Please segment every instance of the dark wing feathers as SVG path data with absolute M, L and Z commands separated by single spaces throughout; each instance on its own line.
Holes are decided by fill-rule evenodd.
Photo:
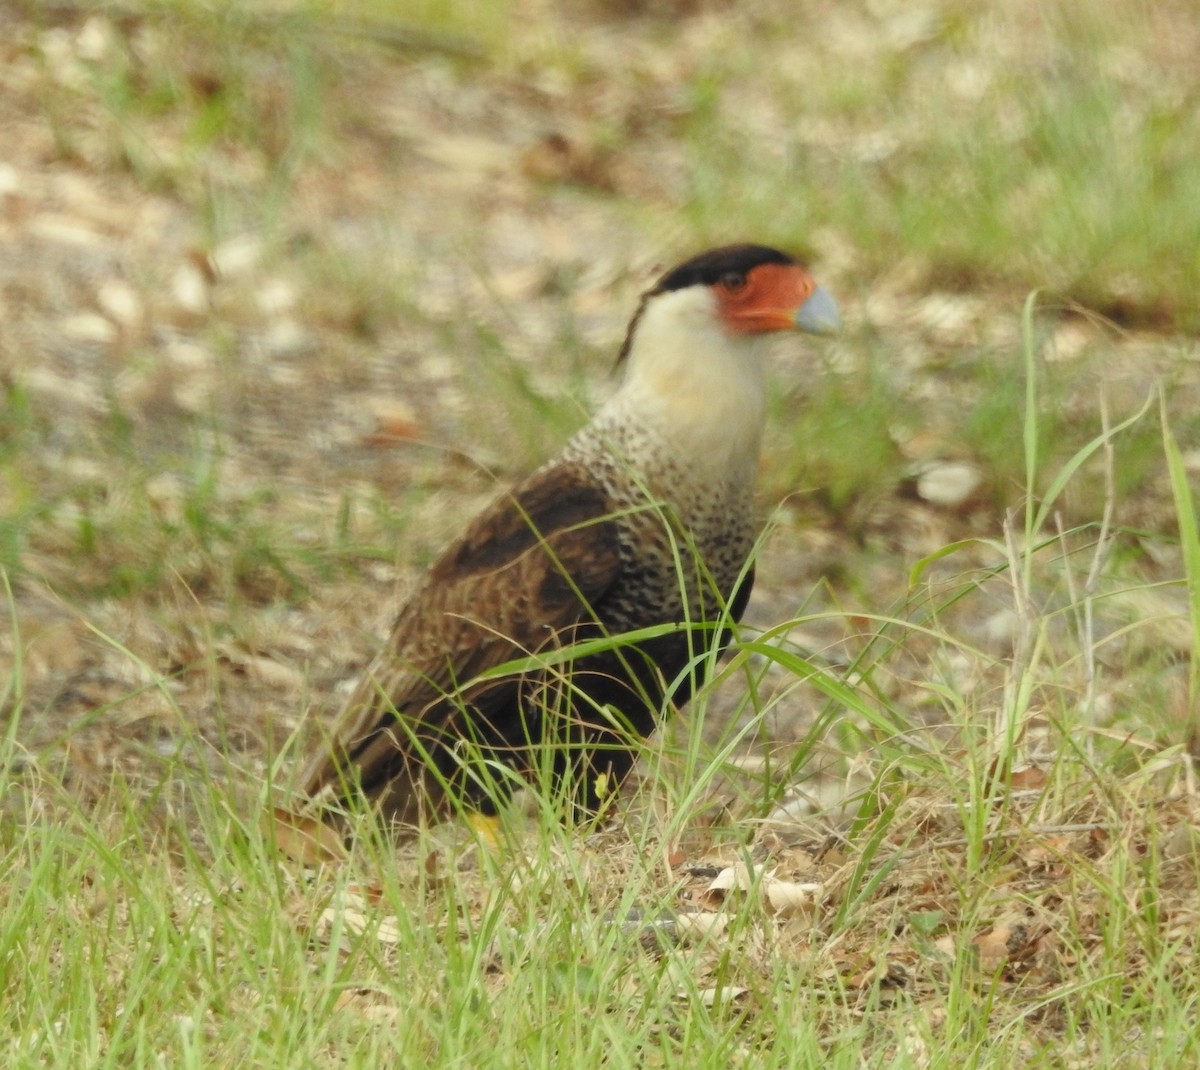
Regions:
M 516 693 L 517 681 L 495 681 L 466 689 L 468 682 L 487 670 L 545 647 L 555 634 L 591 618 L 591 609 L 617 581 L 620 569 L 617 531 L 607 496 L 578 468 L 562 465 L 540 471 L 492 503 L 437 560 L 398 617 L 387 645 L 355 688 L 332 728 L 333 746 L 322 750 L 302 775 L 300 788 L 312 796 L 356 778 L 366 794 L 391 793 L 385 808 L 406 820 L 413 817 L 414 795 L 429 792 L 429 785 L 415 783 L 423 764 L 405 752 L 412 737 L 429 738 L 450 727 L 463 701 L 498 709 Z

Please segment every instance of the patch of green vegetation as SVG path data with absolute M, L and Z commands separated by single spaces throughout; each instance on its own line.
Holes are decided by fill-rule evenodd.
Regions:
M 803 81 L 752 57 L 798 31 L 788 24 L 773 26 L 770 37 L 736 38 L 693 77 L 686 137 L 689 167 L 684 210 L 699 236 L 728 236 L 732 219 L 748 232 L 803 248 L 817 228 L 830 228 L 853 246 L 867 272 L 886 277 L 902 258 L 922 263 L 927 281 L 948 289 L 1049 287 L 1124 324 L 1195 330 L 1200 323 L 1200 169 L 1195 166 L 1200 120 L 1190 103 L 1198 89 L 1194 65 L 1156 66 L 1140 8 L 1064 2 L 1049 6 L 1027 48 L 1003 61 L 988 52 L 1023 39 L 1005 14 L 964 7 L 943 10 L 918 42 L 861 66 L 806 56 Z M 766 142 L 733 104 L 750 78 L 774 80 L 777 136 Z
M 869 359 L 854 373 L 841 374 L 831 369 L 814 376 L 801 397 L 791 392 L 776 399 L 774 406 L 775 425 L 786 438 L 784 448 L 772 452 L 778 459 L 769 473 L 774 497 L 797 493 L 817 501 L 834 516 L 844 516 L 853 504 L 891 490 L 903 465 L 892 431 L 908 406 L 902 395 L 894 388 L 884 362 Z
M 333 76 L 316 38 L 282 24 L 282 34 L 272 18 L 242 17 L 241 5 L 212 8 L 204 4 L 134 5 L 119 19 L 94 21 L 85 45 L 74 42 L 71 31 L 57 28 L 43 36 L 44 111 L 62 156 L 132 173 L 146 188 L 180 193 L 199 203 L 211 189 L 228 185 L 231 157 L 240 178 L 256 177 L 269 188 L 287 184 L 318 146 L 324 120 L 320 110 Z
M 959 692 L 954 746 L 921 746 L 927 729 L 879 716 L 873 699 L 829 676 L 823 683 L 842 716 L 880 736 L 859 758 L 867 778 L 855 819 L 831 837 L 803 821 L 783 826 L 802 835 L 798 846 L 756 837 L 757 821 L 726 837 L 692 827 L 714 768 L 686 747 L 664 762 L 650 796 L 668 804 L 632 814 L 621 830 L 587 840 L 545 818 L 514 830 L 502 854 L 447 861 L 437 839 L 398 853 L 368 817 L 348 862 L 302 870 L 281 861 L 225 778 L 174 758 L 155 774 L 185 792 L 148 826 L 144 780 L 111 775 L 103 801 L 83 808 L 9 736 L 0 753 L 0 786 L 7 810 L 0 832 L 9 894 L 0 915 L 0 945 L 25 965 L 5 976 L 4 1046 L 51 1068 L 104 1059 L 128 1065 L 359 1065 L 433 1063 L 725 1067 L 743 1060 L 785 1067 L 927 1065 L 921 1051 L 982 1066 L 1060 1066 L 1066 1053 L 1116 1059 L 1136 1030 L 1138 1062 L 1187 1061 L 1198 1054 L 1189 1019 L 1196 934 L 1168 921 L 1194 899 L 1193 859 L 1178 849 L 1188 826 L 1167 807 L 1186 774 L 1153 758 L 1116 774 L 1110 757 L 1123 743 L 1098 737 L 1062 749 L 1035 791 L 1012 782 L 1020 735 L 980 733 L 979 696 Z M 747 882 L 718 895 L 664 859 L 681 842 L 719 866 L 741 866 Z M 1070 688 L 1051 689 L 1038 716 L 1073 734 Z M 768 640 L 751 649 L 810 679 L 816 668 Z M 779 883 L 812 885 L 807 907 L 768 907 Z M 1065 667 L 1030 659 L 1011 671 L 1053 675 Z M 700 916 L 714 926 L 706 936 L 682 927 L 679 918 Z M 182 716 L 179 754 L 197 753 Z
M 311 523 L 281 503 L 279 489 L 266 482 L 254 488 L 240 487 L 234 495 L 222 474 L 224 465 L 196 438 L 192 452 L 146 455 L 136 441 L 123 446 L 116 440 L 98 443 L 107 464 L 119 467 L 119 476 L 99 467 L 80 474 L 44 469 L 36 463 L 38 442 L 29 443 L 29 452 L 0 465 L 11 496 L 24 497 L 3 518 L 4 568 L 16 578 L 32 567 L 67 597 L 140 597 L 181 582 L 198 597 L 223 599 L 233 603 L 300 599 L 314 582 L 327 581 L 338 564 L 361 551 L 349 538 L 337 539 L 332 516 L 322 526 L 319 540 L 299 533 Z

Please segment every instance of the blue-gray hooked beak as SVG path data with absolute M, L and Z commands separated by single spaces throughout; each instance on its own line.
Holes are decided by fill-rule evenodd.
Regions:
M 842 324 L 840 314 L 836 303 L 828 291 L 818 285 L 797 311 L 794 318 L 795 326 L 804 331 L 820 335 L 834 334 L 840 331 Z

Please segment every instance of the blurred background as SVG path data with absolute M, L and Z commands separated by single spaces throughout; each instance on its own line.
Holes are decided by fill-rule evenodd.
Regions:
M 329 710 L 339 686 L 367 661 L 413 576 L 495 490 L 548 456 L 611 388 L 610 367 L 639 293 L 659 269 L 710 244 L 751 239 L 797 253 L 840 302 L 848 328 L 834 343 L 781 342 L 760 492 L 767 532 L 751 622 L 836 668 L 877 657 L 870 700 L 916 724 L 945 720 L 947 707 L 989 710 L 1032 629 L 1048 636 L 1053 687 L 1097 724 L 1123 723 L 1170 741 L 1192 723 L 1185 663 L 1193 643 L 1163 438 L 1167 426 L 1189 471 L 1200 466 L 1200 12 L 1190 0 L 791 3 L 498 0 L 302 3 L 0 1 L 0 567 L 11 596 L 0 636 L 0 689 L 28 764 L 86 798 L 120 777 L 158 800 L 195 766 L 259 778 L 270 756 L 309 711 Z M 750 671 L 779 691 L 759 734 L 767 744 L 798 745 L 827 702 L 769 660 Z M 1030 486 L 1054 499 L 1025 548 L 1044 547 L 1028 577 L 1034 595 L 1014 605 L 1001 531 Z M 742 687 L 714 704 L 713 732 L 756 715 Z M 1145 408 L 1105 449 L 1080 450 Z M 922 623 L 888 635 L 876 616 Z M 833 766 L 858 744 L 831 739 Z

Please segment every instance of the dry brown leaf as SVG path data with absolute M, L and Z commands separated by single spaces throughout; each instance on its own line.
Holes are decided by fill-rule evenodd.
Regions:
M 377 448 L 392 446 L 400 443 L 418 441 L 422 436 L 422 427 L 416 423 L 393 422 L 381 424 L 372 432 L 364 436 L 362 440 L 364 446 Z
M 383 889 L 381 884 L 377 882 L 365 885 L 357 883 L 348 885 L 346 891 L 347 896 L 353 896 L 356 901 L 374 906 L 382 902 L 383 896 Z
M 842 973 L 843 981 L 849 989 L 862 990 L 876 987 L 893 989 L 903 987 L 908 983 L 908 972 L 902 964 L 884 959 L 874 959 L 867 957 L 857 957 L 848 962 Z
M 1042 769 L 1035 766 L 1031 766 L 1012 772 L 1010 782 L 1012 790 L 1038 790 L 1044 787 L 1048 780 L 1048 774 Z
M 1022 846 L 1020 853 L 1029 868 L 1045 872 L 1061 873 L 1066 871 L 1066 856 L 1071 852 L 1071 839 L 1065 835 L 1050 835 Z
M 1006 924 L 997 924 L 974 938 L 971 942 L 977 953 L 979 966 L 985 970 L 993 970 L 1007 961 L 1010 953 L 1009 946 L 1014 937 L 1014 928 Z
M 304 681 L 303 675 L 294 667 L 269 657 L 252 653 L 234 643 L 217 643 L 216 648 L 217 652 L 240 673 L 274 687 L 301 689 Z
M 972 940 L 972 945 L 978 956 L 978 965 L 985 970 L 992 970 L 1009 963 L 1028 963 L 1039 951 L 1050 949 L 1053 943 L 1049 928 L 1044 925 L 1031 922 L 1022 915 L 1001 920 Z
M 586 145 L 559 132 L 552 132 L 525 149 L 520 156 L 521 170 L 525 177 L 539 182 L 575 183 L 612 192 L 617 186 L 613 158 L 601 149 Z
M 384 447 L 420 439 L 424 433 L 424 429 L 413 407 L 400 399 L 379 397 L 366 399 L 365 405 L 374 422 L 373 430 L 362 437 L 364 445 L 375 447 Z
M 341 838 L 334 829 L 316 819 L 295 814 L 285 809 L 277 807 L 265 814 L 262 820 L 262 832 L 268 839 L 272 839 L 280 852 L 295 861 L 305 865 L 314 865 L 346 858 L 346 850 Z
M 73 621 L 24 616 L 19 620 L 18 633 L 25 642 L 25 671 L 31 675 L 52 672 L 62 672 L 70 670 L 81 664 L 86 654 L 77 626 Z

